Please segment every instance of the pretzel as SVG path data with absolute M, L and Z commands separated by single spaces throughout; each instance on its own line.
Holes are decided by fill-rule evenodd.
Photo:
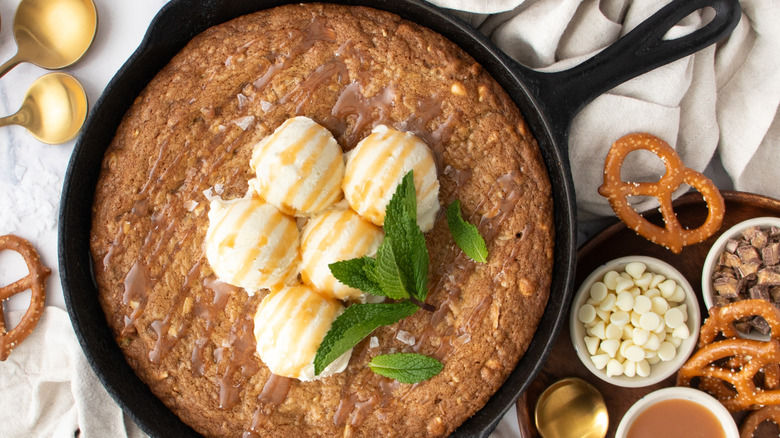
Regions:
M 725 202 L 713 182 L 702 174 L 686 167 L 673 148 L 662 140 L 649 134 L 636 133 L 623 136 L 612 145 L 605 162 L 603 185 L 598 190 L 601 195 L 607 198 L 611 206 L 621 220 L 638 234 L 657 244 L 662 245 L 675 253 L 680 253 L 683 247 L 704 241 L 720 228 L 725 210 Z M 696 229 L 686 229 L 681 226 L 673 209 L 671 195 L 683 182 L 698 190 L 708 205 L 708 215 L 704 223 Z M 620 177 L 622 165 L 627 155 L 631 152 L 640 149 L 650 151 L 659 157 L 665 164 L 666 172 L 658 182 L 623 182 Z M 651 224 L 632 208 L 628 201 L 628 196 L 650 196 L 658 199 L 665 226 L 664 228 Z
M 730 411 L 735 412 L 759 406 L 780 404 L 780 389 L 764 389 L 756 387 L 754 379 L 757 374 L 771 363 L 780 363 L 780 343 L 773 339 L 766 342 L 746 339 L 727 339 L 709 344 L 698 350 L 678 372 L 677 381 L 677 386 L 690 386 L 693 379 L 699 376 L 703 381 L 713 378 L 732 384 L 734 392 L 729 398 L 720 398 L 720 402 Z M 739 370 L 722 367 L 714 363 L 732 356 L 751 357 Z
M 752 438 L 759 425 L 765 421 L 770 420 L 780 427 L 780 406 L 767 406 L 751 413 L 744 421 L 740 429 L 740 438 Z
M 734 302 L 722 307 L 714 307 L 710 309 L 709 316 L 702 326 L 700 332 L 699 347 L 713 342 L 718 334 L 722 333 L 727 338 L 733 338 L 738 336 L 738 332 L 733 323 L 742 318 L 752 316 L 762 316 L 770 326 L 772 338 L 780 339 L 780 310 L 768 301 L 761 299 L 748 299 Z
M 9 285 L 0 288 L 0 361 L 6 360 L 12 349 L 26 338 L 36 326 L 41 317 L 45 302 L 45 279 L 52 272 L 41 263 L 39 255 L 29 242 L 17 236 L 11 235 L 0 236 L 0 251 L 7 250 L 12 250 L 20 254 L 24 259 L 29 271 L 27 276 Z M 7 331 L 2 305 L 5 300 L 16 294 L 23 292 L 28 289 L 32 290 L 30 305 L 18 325 L 11 330 Z

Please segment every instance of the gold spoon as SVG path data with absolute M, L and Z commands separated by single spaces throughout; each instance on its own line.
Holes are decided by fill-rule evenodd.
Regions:
M 75 137 L 84 123 L 87 113 L 87 99 L 83 87 L 73 76 L 63 73 L 49 73 L 37 79 L 28 89 L 21 108 L 14 114 L 0 119 L 0 127 L 16 124 L 25 127 L 35 138 L 44 143 L 51 144 L 58 144 L 63 143 Z
M 566 378 L 555 383 L 544 391 L 537 402 L 535 410 L 535 423 L 540 434 L 545 438 L 602 438 L 606 435 L 609 423 L 607 410 L 602 396 L 596 388 L 579 378 Z
M 29 62 L 47 69 L 58 69 L 66 67 L 78 61 L 92 44 L 97 26 L 97 15 L 95 6 L 91 0 L 22 0 L 16 12 L 13 27 L 14 37 L 18 46 L 18 53 L 0 67 L 0 77 L 4 76 L 7 72 L 21 62 Z

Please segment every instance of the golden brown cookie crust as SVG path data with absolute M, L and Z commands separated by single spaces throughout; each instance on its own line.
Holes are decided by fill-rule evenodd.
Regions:
M 153 79 L 126 114 L 105 156 L 95 196 L 91 242 L 100 301 L 122 350 L 138 375 L 167 406 L 197 431 L 208 436 L 445 436 L 481 408 L 507 377 L 529 345 L 548 298 L 553 260 L 552 198 L 549 180 L 537 145 L 514 104 L 494 80 L 467 54 L 438 34 L 388 13 L 361 7 L 309 4 L 285 6 L 244 16 L 209 29 L 197 36 Z M 203 252 L 208 206 L 204 190 L 223 188 L 223 199 L 242 197 L 253 174 L 248 164 L 253 145 L 295 114 L 307 116 L 329 128 L 346 152 L 380 123 L 419 134 L 431 147 L 438 163 L 441 206 L 460 198 L 465 218 L 478 225 L 491 253 L 487 264 L 476 265 L 457 250 L 442 215 L 426 239 L 431 258 L 428 302 L 436 307 L 436 312 L 421 311 L 401 323 L 376 330 L 379 347 L 371 349 L 367 339 L 356 347 L 346 372 L 310 383 L 273 378 L 254 352 L 252 316 L 263 294 L 249 298 L 243 290 L 217 282 Z M 439 358 L 446 366 L 436 378 L 414 385 L 401 384 L 374 374 L 365 364 L 376 354 L 411 350 Z M 395 338 L 401 329 L 415 336 L 411 346 Z

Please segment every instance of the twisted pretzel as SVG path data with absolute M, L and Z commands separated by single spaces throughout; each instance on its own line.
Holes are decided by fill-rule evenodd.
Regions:
M 606 159 L 603 184 L 598 190 L 601 195 L 606 197 L 619 218 L 630 228 L 642 236 L 653 242 L 664 246 L 675 253 L 680 253 L 683 247 L 704 241 L 720 228 L 725 210 L 724 200 L 712 181 L 700 173 L 686 167 L 673 148 L 657 137 L 643 133 L 625 135 L 613 144 Z M 679 222 L 673 209 L 671 195 L 684 182 L 699 191 L 708 205 L 708 216 L 704 223 L 696 229 L 684 229 Z M 640 148 L 656 154 L 665 163 L 666 173 L 656 183 L 640 182 L 623 182 L 619 176 L 623 162 L 629 153 Z M 665 226 L 664 228 L 651 224 L 632 208 L 628 201 L 628 196 L 650 196 L 658 199 Z
M 45 279 L 52 272 L 40 262 L 40 257 L 32 245 L 26 240 L 13 235 L 0 236 L 0 251 L 7 250 L 12 250 L 20 254 L 24 259 L 29 271 L 27 276 L 9 285 L 0 288 L 0 361 L 6 360 L 13 348 L 25 339 L 32 331 L 40 319 L 45 303 Z M 19 324 L 10 331 L 6 331 L 6 324 L 1 304 L 7 299 L 28 289 L 31 289 L 31 299 L 29 307 Z
M 729 397 L 720 399 L 721 403 L 730 411 L 735 412 L 759 406 L 780 404 L 780 390 L 757 388 L 754 379 L 757 373 L 772 363 L 780 363 L 780 344 L 774 339 L 767 342 L 743 339 L 728 339 L 710 344 L 698 350 L 678 372 L 677 381 L 677 386 L 690 386 L 692 378 L 700 377 L 706 380 L 711 378 L 730 383 L 735 391 Z M 714 363 L 733 356 L 751 357 L 739 370 L 722 367 Z
M 752 316 L 760 316 L 765 319 L 771 329 L 771 336 L 776 339 L 780 339 L 780 310 L 768 301 L 761 299 L 748 299 L 734 302 L 722 307 L 714 307 L 709 310 L 709 316 L 702 326 L 700 332 L 699 347 L 713 342 L 720 332 L 727 338 L 733 338 L 738 336 L 738 332 L 733 323 L 742 318 Z
M 752 438 L 759 425 L 765 421 L 770 420 L 780 427 L 780 406 L 767 406 L 751 413 L 744 421 L 740 429 L 740 438 Z

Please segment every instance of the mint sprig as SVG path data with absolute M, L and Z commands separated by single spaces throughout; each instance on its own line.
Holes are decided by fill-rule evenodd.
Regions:
M 319 375 L 328 365 L 362 340 L 378 327 L 393 324 L 413 314 L 420 308 L 410 302 L 405 301 L 397 303 L 375 303 L 355 304 L 346 308 L 344 312 L 334 321 L 318 349 L 314 359 L 315 375 Z
M 402 301 L 394 303 L 366 304 L 355 304 L 347 308 L 333 323 L 317 351 L 314 362 L 316 375 L 320 374 L 328 365 L 362 340 L 378 327 L 392 324 L 412 315 L 420 308 L 434 310 L 433 306 L 426 304 L 429 258 L 424 236 L 417 223 L 417 204 L 413 174 L 412 170 L 404 176 L 387 206 L 384 224 L 385 237 L 377 249 L 376 258 L 366 257 L 332 263 L 329 267 L 334 277 L 344 284 L 371 294 Z M 440 372 L 444 366 L 438 360 L 419 354 L 399 353 L 377 356 L 368 364 L 375 373 L 392 378 L 404 383 L 414 383 L 431 378 Z M 487 257 L 486 245 L 475 227 L 461 219 L 459 202 L 455 201 L 447 211 L 448 222 L 455 240 L 468 256 L 484 263 Z
M 473 260 L 480 263 L 486 263 L 488 255 L 486 244 L 479 232 L 476 226 L 464 220 L 461 215 L 460 204 L 460 200 L 456 200 L 447 208 L 447 221 L 452 235 L 456 243 L 467 256 Z
M 443 364 L 436 359 L 424 355 L 412 353 L 395 353 L 397 354 L 380 355 L 373 358 L 368 366 L 377 374 L 394 379 L 402 383 L 406 383 L 410 384 L 429 379 L 438 374 L 443 368 Z

